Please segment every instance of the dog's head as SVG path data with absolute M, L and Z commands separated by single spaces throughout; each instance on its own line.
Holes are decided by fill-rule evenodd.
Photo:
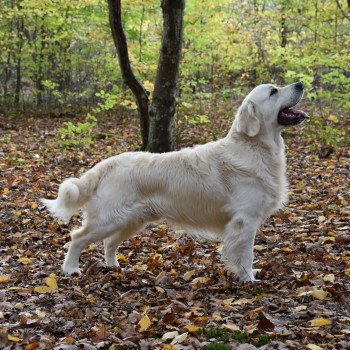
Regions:
M 243 102 L 238 111 L 235 122 L 237 131 L 246 134 L 251 137 L 257 135 L 262 127 L 269 128 L 280 129 L 285 126 L 294 125 L 298 124 L 308 117 L 305 112 L 292 108 L 301 100 L 304 90 L 302 83 L 298 82 L 284 87 L 277 87 L 271 84 L 263 84 L 257 87 L 250 92 Z

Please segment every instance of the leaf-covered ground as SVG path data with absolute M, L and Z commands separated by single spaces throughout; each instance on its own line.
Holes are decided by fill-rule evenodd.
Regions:
M 106 118 L 99 123 L 99 136 L 90 150 L 61 150 L 55 142 L 57 128 L 63 124 L 63 118 L 0 117 L 0 170 L 0 211 L 0 347 L 6 349 L 164 349 L 273 349 L 350 349 L 350 343 L 350 236 L 349 149 L 338 151 L 320 160 L 314 147 L 304 136 L 300 128 L 289 132 L 286 138 L 289 176 L 291 185 L 290 201 L 287 207 L 265 223 L 256 238 L 255 267 L 262 269 L 260 283 L 238 283 L 224 268 L 218 257 L 215 245 L 192 240 L 189 236 L 164 224 L 151 226 L 137 236 L 121 244 L 118 256 L 122 269 L 104 268 L 101 244 L 93 244 L 81 256 L 82 276 L 69 278 L 61 274 L 60 267 L 70 240 L 69 231 L 80 222 L 76 216 L 69 226 L 54 220 L 38 203 L 39 197 L 54 197 L 59 183 L 66 177 L 78 175 L 107 156 L 136 148 L 138 131 L 136 119 L 115 120 Z M 192 127 L 183 134 L 183 144 L 190 145 L 194 140 L 204 142 L 212 138 L 211 130 L 227 130 L 228 120 L 216 120 L 211 127 Z

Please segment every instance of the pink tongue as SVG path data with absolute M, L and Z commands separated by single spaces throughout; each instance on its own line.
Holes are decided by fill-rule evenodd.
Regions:
M 305 119 L 309 119 L 308 115 L 303 111 L 295 109 L 290 108 L 286 108 L 280 112 L 280 115 L 283 117 L 287 117 L 291 118 L 296 117 L 300 117 Z

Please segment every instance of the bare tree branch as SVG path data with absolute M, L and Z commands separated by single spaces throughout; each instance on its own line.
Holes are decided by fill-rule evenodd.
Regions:
M 142 150 L 146 149 L 148 143 L 149 123 L 149 95 L 147 91 L 135 76 L 132 70 L 130 63 L 126 38 L 122 25 L 121 18 L 121 0 L 108 0 L 110 25 L 115 46 L 117 50 L 121 72 L 125 83 L 132 91 L 136 99 L 140 116 L 140 123 L 142 139 Z
M 344 17 L 348 19 L 350 22 L 350 15 L 344 10 L 339 1 L 340 0 L 335 0 L 339 9 L 340 9 Z

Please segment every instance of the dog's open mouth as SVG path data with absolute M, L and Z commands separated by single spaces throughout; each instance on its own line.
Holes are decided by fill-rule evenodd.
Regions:
M 282 125 L 288 126 L 289 125 L 295 125 L 300 123 L 306 119 L 309 119 L 308 115 L 303 111 L 291 108 L 285 108 L 280 111 L 278 115 L 278 123 Z

